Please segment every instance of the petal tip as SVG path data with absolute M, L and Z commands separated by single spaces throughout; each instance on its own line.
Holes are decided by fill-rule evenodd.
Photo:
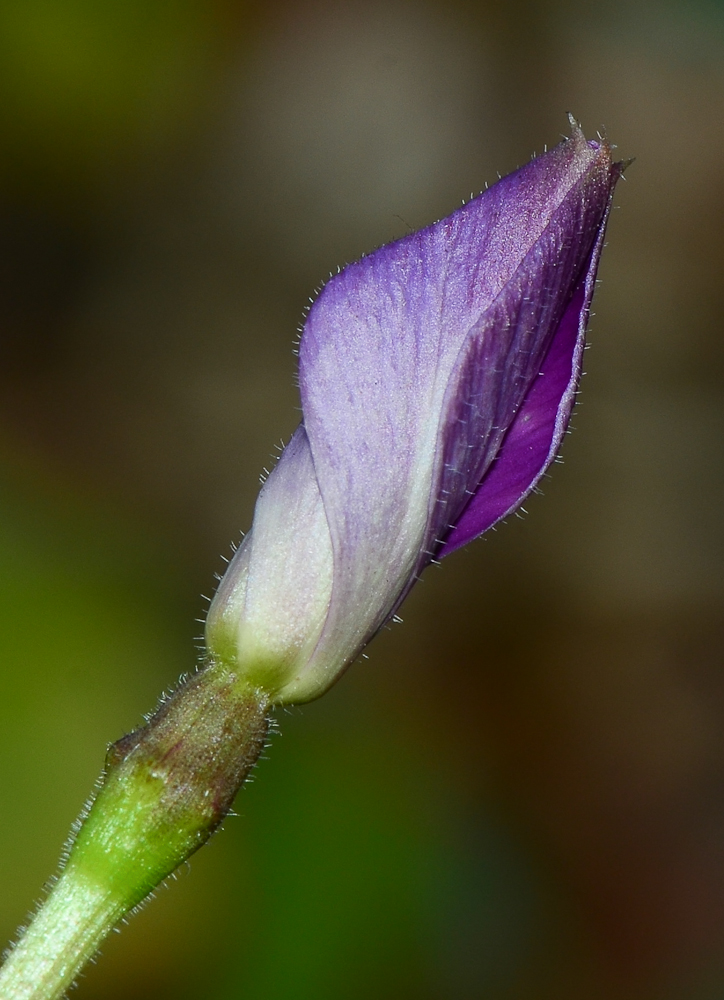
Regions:
M 609 142 L 604 130 L 597 132 L 596 137 L 591 139 L 587 139 L 580 123 L 570 111 L 567 115 L 571 128 L 571 136 L 565 140 L 572 145 L 576 152 L 584 155 L 588 158 L 593 154 L 594 159 L 605 166 L 608 171 L 614 170 L 617 177 L 625 165 L 613 162 L 612 153 L 614 147 Z
M 586 140 L 581 126 L 579 122 L 571 112 L 567 112 L 567 116 L 572 132 L 571 138 L 578 140 Z

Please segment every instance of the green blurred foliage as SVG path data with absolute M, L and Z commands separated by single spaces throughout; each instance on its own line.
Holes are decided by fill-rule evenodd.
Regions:
M 0 173 L 6 184 L 20 185 L 57 200 L 64 188 L 66 196 L 85 197 L 109 175 L 115 179 L 130 167 L 154 161 L 200 110 L 219 56 L 231 34 L 230 30 L 248 5 L 204 0 L 8 0 L 0 6 L 0 133 Z
M 18 469 L 6 453 L 0 493 L 0 587 L 4 721 L 0 739 L 3 762 L 0 796 L 6 805 L 2 847 L 3 922 L 19 917 L 30 903 L 22 868 L 29 865 L 44 882 L 55 867 L 54 857 L 99 772 L 107 742 L 137 722 L 140 708 L 152 704 L 161 687 L 173 680 L 181 664 L 193 665 L 181 637 L 168 625 L 170 598 L 154 579 L 167 571 L 154 566 L 154 551 L 132 528 L 104 515 L 96 506 L 72 497 L 23 465 Z M 55 849 L 48 849 L 49 824 L 55 836 Z

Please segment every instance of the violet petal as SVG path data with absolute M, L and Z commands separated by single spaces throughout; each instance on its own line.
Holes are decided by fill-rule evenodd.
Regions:
M 330 531 L 334 555 L 334 583 L 329 616 L 316 656 L 326 659 L 325 648 L 352 657 L 386 619 L 433 554 L 437 542 L 460 517 L 497 454 L 507 430 L 523 404 L 603 226 L 616 173 L 607 146 L 590 145 L 578 130 L 573 137 L 509 176 L 441 222 L 382 248 L 330 280 L 310 312 L 300 347 L 300 380 L 305 424 Z

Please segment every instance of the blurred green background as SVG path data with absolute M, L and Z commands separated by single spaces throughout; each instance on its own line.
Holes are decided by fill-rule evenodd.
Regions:
M 4 0 L 0 8 L 0 803 L 0 938 L 10 939 L 55 866 L 60 847 L 99 770 L 107 743 L 132 728 L 195 658 L 194 638 L 223 553 L 250 522 L 259 473 L 298 421 L 292 344 L 307 298 L 336 265 L 451 211 L 463 198 L 557 140 L 571 109 L 591 135 L 604 126 L 622 157 L 638 157 L 617 194 L 600 275 L 581 401 L 560 467 L 530 511 L 428 573 L 404 607 L 405 624 L 385 632 L 324 700 L 281 715 L 278 735 L 222 833 L 103 950 L 80 984 L 78 1000 L 363 1000 L 713 1000 L 724 996 L 724 570 L 724 341 L 722 319 L 724 196 L 724 6 L 721 2 L 393 0 L 245 3 L 223 0 Z

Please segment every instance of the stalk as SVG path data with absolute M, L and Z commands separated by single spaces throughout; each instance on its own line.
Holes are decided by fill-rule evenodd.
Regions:
M 231 808 L 234 797 L 261 754 L 269 727 L 268 700 L 263 692 L 249 687 L 225 666 L 211 662 L 179 688 L 143 726 L 110 746 L 94 804 L 81 820 L 66 863 L 46 899 L 0 970 L 0 1000 L 53 1000 L 62 997 L 111 930 L 159 884 L 210 838 Z

